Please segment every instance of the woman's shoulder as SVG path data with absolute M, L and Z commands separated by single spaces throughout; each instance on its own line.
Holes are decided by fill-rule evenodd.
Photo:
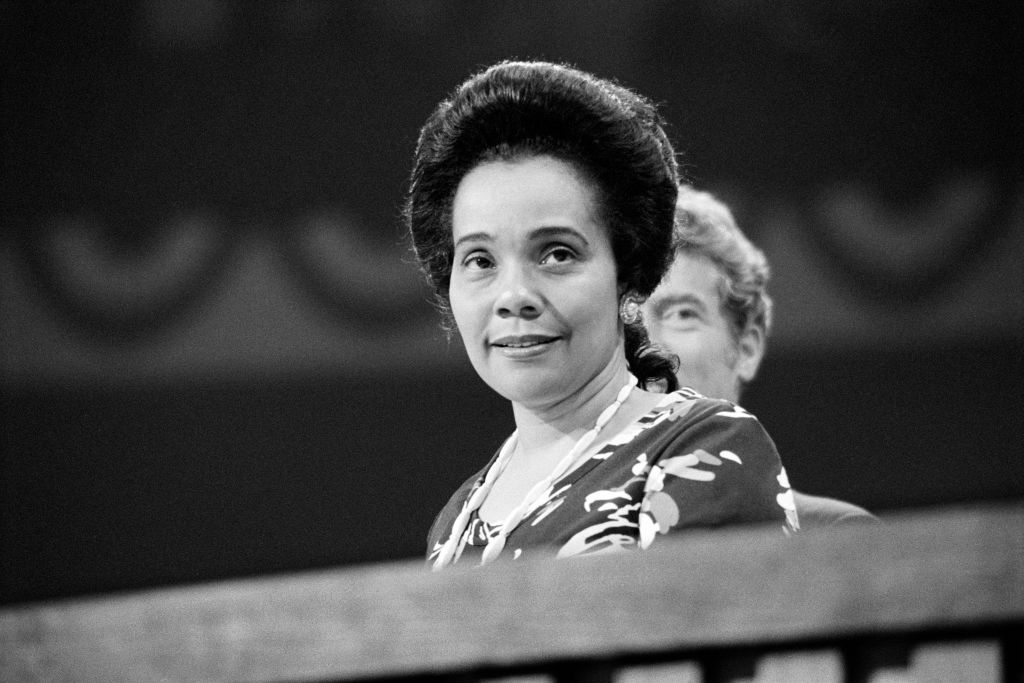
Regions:
M 751 420 L 756 422 L 758 418 L 738 405 L 725 399 L 708 397 L 689 387 L 683 387 L 670 393 L 666 393 L 644 419 L 659 423 L 678 430 L 713 417 L 728 419 Z
M 740 416 L 747 420 L 754 416 L 728 401 L 706 397 L 691 389 L 685 388 L 669 393 L 657 394 L 657 399 L 651 407 L 608 440 L 607 444 L 598 453 L 602 455 L 615 451 L 631 456 L 633 451 L 646 453 L 647 457 L 657 457 L 662 451 L 678 449 L 681 441 L 691 442 L 701 434 L 725 430 L 732 431 L 728 425 L 716 425 L 718 421 Z
M 795 529 L 797 525 L 787 479 L 774 442 L 754 415 L 732 401 L 706 397 L 691 389 L 684 388 L 665 396 L 661 410 L 678 417 L 673 420 L 666 418 L 664 432 L 651 443 L 656 446 L 648 451 L 649 461 L 667 493 L 674 493 L 691 502 L 681 514 L 687 525 L 751 522 L 785 518 L 788 529 Z
M 701 450 L 709 452 L 747 452 L 761 460 L 766 456 L 773 461 L 779 459 L 774 443 L 756 416 L 733 402 L 723 399 L 707 397 L 690 388 L 682 388 L 676 391 L 665 394 L 655 407 L 637 422 L 637 434 L 650 457 L 656 459 L 668 455 Z

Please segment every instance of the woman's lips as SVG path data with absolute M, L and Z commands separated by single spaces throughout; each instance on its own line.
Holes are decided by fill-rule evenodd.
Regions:
M 489 344 L 503 355 L 510 358 L 527 358 L 542 354 L 547 351 L 552 343 L 558 341 L 561 337 L 542 335 L 516 335 L 497 338 Z

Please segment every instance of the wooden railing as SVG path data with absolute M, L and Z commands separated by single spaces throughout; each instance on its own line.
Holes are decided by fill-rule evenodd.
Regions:
M 581 681 L 862 681 L 879 680 L 1024 681 L 1024 504 L 1002 504 L 892 515 L 879 525 L 843 528 L 785 539 L 776 529 L 745 528 L 661 538 L 647 551 L 573 560 L 502 563 L 481 569 L 459 567 L 434 575 L 415 561 L 11 607 L 0 611 L 0 681 L 308 681 L 411 677 L 468 680 L 526 675 Z

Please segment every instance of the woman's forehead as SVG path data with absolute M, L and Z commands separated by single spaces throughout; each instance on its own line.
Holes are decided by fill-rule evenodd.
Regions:
M 463 235 L 482 230 L 499 231 L 504 229 L 530 227 L 573 227 L 582 228 L 597 227 L 604 231 L 599 221 L 593 185 L 582 180 L 576 170 L 568 163 L 550 156 L 534 156 L 515 160 L 495 160 L 479 164 L 463 177 L 455 194 L 452 211 L 453 235 L 456 241 Z

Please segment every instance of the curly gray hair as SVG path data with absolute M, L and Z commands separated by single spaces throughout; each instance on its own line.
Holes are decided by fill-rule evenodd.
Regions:
M 736 339 L 751 325 L 760 327 L 767 338 L 771 328 L 773 303 L 766 290 L 770 272 L 764 253 L 751 242 L 738 227 L 730 209 L 713 195 L 681 184 L 676 205 L 676 234 L 677 248 L 680 252 L 695 256 L 702 256 L 712 262 L 723 275 L 718 288 L 723 309 L 729 318 L 733 334 Z

